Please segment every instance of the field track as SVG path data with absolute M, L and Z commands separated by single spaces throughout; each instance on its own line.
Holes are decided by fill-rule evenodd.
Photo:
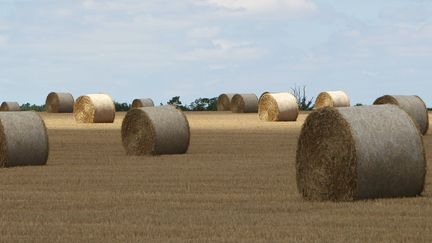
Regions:
M 351 203 L 312 203 L 303 201 L 297 192 L 295 180 L 295 155 L 297 138 L 306 115 L 301 113 L 298 122 L 270 123 L 259 121 L 257 114 L 232 114 L 228 112 L 187 113 L 190 123 L 192 136 L 188 154 L 183 155 L 148 157 L 127 157 L 121 144 L 120 127 L 125 113 L 117 113 L 115 124 L 76 124 L 71 114 L 49 114 L 41 113 L 47 125 L 50 138 L 50 156 L 47 166 L 0 169 L 0 242 L 101 242 L 218 241 L 249 242 L 253 241 L 286 242 L 364 242 L 369 241 L 384 242 L 432 242 L 432 173 L 428 171 L 426 189 L 423 197 L 406 199 L 393 199 L 366 201 Z M 432 137 L 430 132 L 424 138 L 428 160 L 432 158 Z

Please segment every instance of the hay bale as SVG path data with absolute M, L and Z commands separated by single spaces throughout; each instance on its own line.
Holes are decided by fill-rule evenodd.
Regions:
M 321 92 L 318 96 L 315 102 L 314 108 L 316 109 L 324 107 L 349 107 L 350 105 L 350 100 L 348 96 L 345 92 L 341 91 L 328 91 L 326 92 Z
M 0 111 L 20 111 L 20 105 L 16 102 L 2 102 L 1 106 L 0 107 Z
M 50 92 L 46 99 L 45 108 L 46 112 L 51 113 L 72 113 L 73 111 L 74 103 L 74 99 L 72 95 L 73 94 L 61 92 Z
M 389 104 L 397 105 L 398 106 L 410 115 L 413 120 L 417 123 L 418 127 L 423 135 L 427 133 L 429 126 L 429 120 L 428 111 L 425 102 L 418 96 L 414 96 L 392 95 L 394 96 L 389 95 L 385 95 L 377 99 L 374 103 L 374 105 Z
M 264 95 L 265 96 L 267 94 L 272 93 L 270 92 L 267 91 L 263 92 L 259 98 L 259 102 L 260 102 Z
M 132 108 L 149 107 L 154 107 L 154 103 L 152 99 L 148 98 L 142 98 L 140 99 L 134 99 L 132 103 Z
M 231 111 L 234 113 L 257 113 L 258 111 L 258 97 L 254 94 L 237 94 L 235 95 L 234 95 L 231 101 Z
M 41 118 L 36 112 L 9 112 L 7 113 L 0 113 L 0 166 L 5 167 L 29 165 L 43 165 L 47 162 L 49 150 L 49 146 L 47 133 L 44 121 Z
M 105 94 L 90 94 L 88 95 L 80 96 L 76 101 L 74 105 L 74 117 L 77 122 L 86 123 L 113 123 L 115 116 L 115 107 L 114 103 L 112 99 L 109 95 Z
M 270 93 L 266 92 L 260 97 L 259 102 L 259 119 L 267 121 L 296 121 L 299 113 L 299 109 L 298 107 L 297 100 L 293 94 L 289 93 Z
M 235 94 L 229 93 L 225 94 L 222 94 L 218 97 L 217 102 L 217 110 L 220 111 L 230 111 L 231 109 L 231 103 L 232 99 Z
M 150 155 L 173 154 L 182 154 L 187 152 L 190 140 L 190 130 L 188 121 L 185 115 L 179 110 L 172 106 L 153 107 L 144 107 L 130 110 L 127 114 L 123 121 L 121 132 L 123 145 L 128 155 Z
M 313 111 L 305 121 L 298 142 L 296 161 L 297 186 L 299 191 L 305 199 L 320 201 L 330 200 L 335 201 L 349 201 L 363 199 L 399 197 L 408 197 L 420 195 L 424 188 L 426 168 L 426 161 L 422 138 L 415 124 L 405 111 L 393 105 L 374 106 L 339 108 L 328 107 Z

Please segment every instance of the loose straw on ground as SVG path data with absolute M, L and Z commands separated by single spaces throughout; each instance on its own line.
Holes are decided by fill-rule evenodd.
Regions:
M 47 162 L 49 150 L 48 137 L 44 121 L 41 118 L 36 112 L 5 112 L 0 114 L 0 166 L 5 167 L 31 165 L 43 165 Z
M 231 111 L 234 113 L 257 113 L 258 111 L 258 97 L 254 94 L 237 94 L 235 95 L 234 95 L 231 101 Z
M 343 108 L 324 108 L 313 111 L 307 118 L 303 126 L 298 142 L 296 161 L 297 186 L 299 191 L 305 199 L 319 201 L 349 201 L 363 199 L 399 197 L 411 197 L 420 195 L 424 188 L 426 168 L 426 161 L 422 138 L 415 124 L 408 114 L 398 107 L 393 105 L 355 107 Z
M 222 94 L 218 97 L 217 102 L 217 110 L 220 111 L 231 111 L 231 103 L 232 99 L 235 94 L 229 93 L 225 93 L 227 94 Z
M 0 111 L 20 111 L 20 105 L 16 102 L 2 102 L 1 106 L 0 107 Z
M 127 114 L 123 121 L 121 132 L 123 145 L 128 155 L 151 155 L 174 154 L 182 154 L 187 152 L 190 140 L 190 130 L 188 121 L 186 117 L 183 113 L 172 106 L 164 106 L 160 107 L 145 107 L 130 110 Z
M 377 99 L 374 103 L 376 105 L 387 104 L 391 104 L 399 106 L 403 110 L 408 113 L 417 124 L 422 134 L 424 135 L 427 133 L 429 126 L 429 120 L 428 111 L 425 102 L 418 96 L 412 95 L 414 96 L 396 95 L 386 95 Z
M 46 100 L 45 107 L 46 112 L 51 113 L 72 113 L 73 111 L 74 103 L 74 99 L 72 95 L 73 94 L 62 92 L 52 92 L 47 96 Z
M 154 107 L 154 103 L 152 99 L 148 98 L 142 98 L 140 99 L 134 99 L 132 103 L 132 108 L 149 107 Z
M 115 116 L 115 107 L 114 103 L 112 99 L 109 95 L 105 94 L 90 94 L 88 95 L 80 96 L 76 101 L 74 105 L 74 116 L 76 121 L 82 123 L 113 123 Z
M 349 107 L 350 105 L 350 100 L 348 95 L 343 91 L 326 91 L 328 92 L 323 92 L 319 94 L 316 100 L 314 107 L 316 109 L 324 107 Z
M 270 93 L 266 92 L 260 97 L 259 102 L 259 119 L 267 121 L 296 121 L 299 113 L 299 109 L 298 107 L 297 100 L 293 94 L 287 92 L 283 93 Z

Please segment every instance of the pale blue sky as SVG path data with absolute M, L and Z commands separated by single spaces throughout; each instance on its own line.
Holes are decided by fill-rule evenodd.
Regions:
M 14 100 L 42 104 L 50 91 L 70 91 L 76 97 L 82 94 L 107 91 L 116 100 L 129 102 L 136 97 L 152 97 L 157 103 L 166 101 L 174 95 L 179 95 L 186 104 L 199 97 L 213 97 L 223 92 L 253 92 L 259 94 L 265 91 L 285 91 L 296 85 L 307 85 L 308 96 L 316 96 L 319 91 L 344 89 L 351 97 L 353 103 L 371 104 L 375 98 L 384 94 L 418 94 L 431 106 L 432 70 L 432 1 L 400 0 L 375 1 L 295 0 L 119 0 L 81 0 L 62 1 L 52 0 L 0 0 L 0 84 L 3 90 L 0 100 Z

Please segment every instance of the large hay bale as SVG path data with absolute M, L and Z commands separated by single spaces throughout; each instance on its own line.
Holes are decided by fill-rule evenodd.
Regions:
M 230 111 L 231 109 L 231 103 L 232 99 L 235 94 L 229 93 L 225 93 L 227 94 L 222 94 L 218 97 L 217 102 L 217 110 L 220 111 Z
M 299 113 L 299 109 L 298 107 L 297 100 L 293 94 L 287 92 L 285 93 L 270 93 L 266 92 L 260 97 L 259 102 L 259 119 L 267 121 L 296 121 Z
M 411 116 L 412 118 L 417 124 L 420 130 L 423 135 L 427 133 L 429 126 L 429 120 L 428 111 L 426 105 L 422 99 L 418 96 L 391 95 L 386 95 L 377 99 L 374 103 L 374 105 L 389 104 L 397 105 Z
M 154 107 L 154 103 L 152 99 L 148 98 L 142 98 L 140 99 L 134 99 L 132 103 L 132 108 L 149 107 Z
M 20 105 L 16 102 L 2 102 L 1 106 L 0 107 L 0 111 L 20 111 Z
M 73 94 L 62 92 L 50 92 L 46 99 L 45 108 L 46 112 L 51 113 L 71 113 L 73 112 L 74 104 L 74 99 L 72 95 Z
M 258 97 L 254 94 L 237 94 L 235 95 L 234 95 L 231 101 L 231 111 L 234 113 L 257 113 L 258 111 Z
M 303 126 L 298 142 L 296 161 L 297 185 L 299 191 L 305 199 L 321 201 L 327 200 L 338 201 L 349 201 L 363 199 L 398 197 L 408 197 L 420 195 L 424 188 L 426 168 L 426 161 L 422 138 L 415 124 L 405 111 L 393 105 L 384 105 L 380 106 L 373 106 L 342 108 L 335 108 L 327 107 L 313 111 L 307 118 Z
M 49 146 L 47 133 L 44 121 L 41 118 L 36 112 L 9 112 L 7 113 L 0 113 L 0 166 L 5 167 L 29 165 L 43 165 L 47 162 L 49 151 Z
M 80 96 L 76 101 L 74 105 L 74 117 L 77 122 L 86 123 L 113 123 L 115 116 L 115 107 L 114 103 L 112 99 L 109 95 L 105 94 L 90 94 L 88 95 Z
M 188 121 L 185 115 L 179 110 L 172 106 L 164 106 L 160 107 L 144 107 L 130 110 L 127 114 L 123 121 L 121 133 L 123 145 L 128 155 L 149 155 L 172 154 L 182 154 L 187 152 L 190 140 L 190 130 Z
M 350 100 L 347 94 L 343 91 L 329 91 L 325 92 L 321 92 L 318 96 L 315 102 L 314 108 L 316 109 L 324 107 L 349 107 L 350 105 Z

